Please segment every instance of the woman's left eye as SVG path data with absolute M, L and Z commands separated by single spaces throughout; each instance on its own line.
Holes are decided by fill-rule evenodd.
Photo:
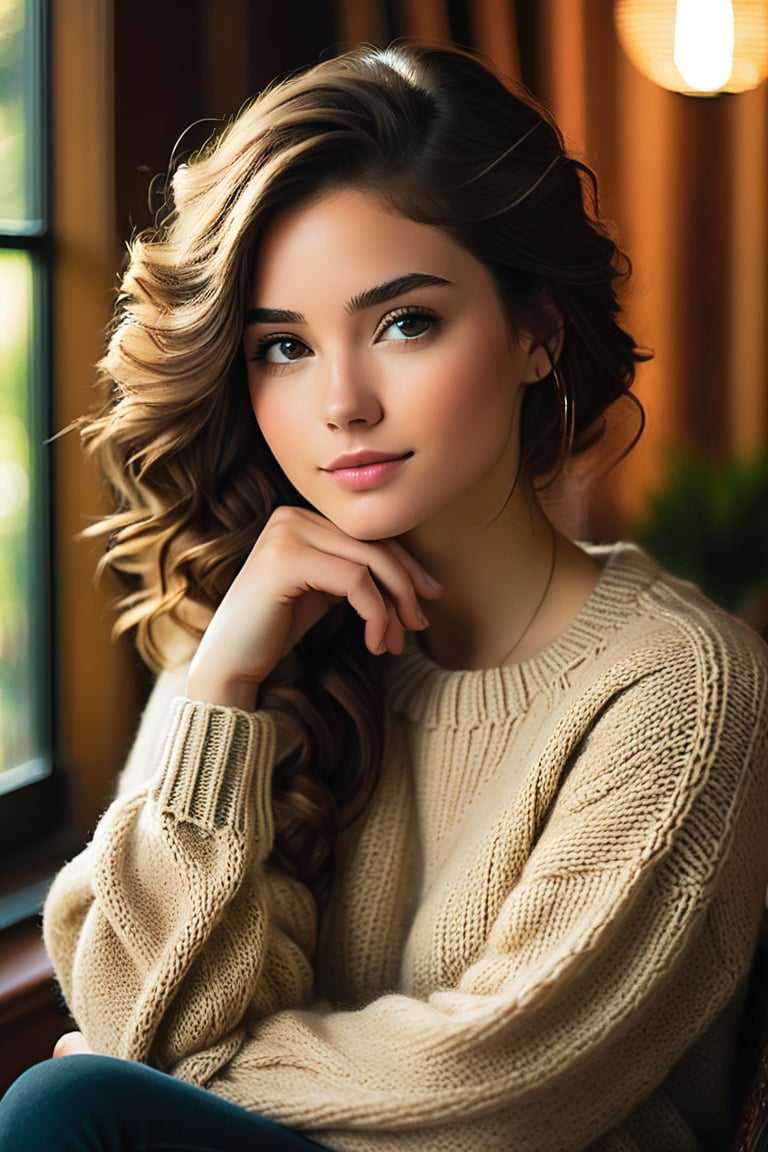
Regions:
M 397 341 L 413 341 L 424 337 L 433 331 L 440 322 L 437 314 L 421 309 L 408 309 L 385 317 L 379 326 L 376 336 L 376 340 Z

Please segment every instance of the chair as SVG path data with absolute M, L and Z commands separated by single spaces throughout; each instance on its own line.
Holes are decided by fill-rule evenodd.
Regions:
M 745 1008 L 742 1046 L 736 1080 L 743 1085 L 740 1102 L 739 1119 L 730 1152 L 768 1152 L 768 917 L 764 916 Z

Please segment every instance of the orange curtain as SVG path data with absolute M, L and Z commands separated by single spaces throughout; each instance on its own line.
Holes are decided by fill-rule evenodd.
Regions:
M 648 425 L 640 444 L 613 475 L 608 488 L 618 526 L 636 517 L 648 491 L 663 478 L 670 445 L 681 444 L 717 457 L 729 452 L 751 455 L 768 437 L 768 202 L 766 195 L 768 132 L 768 86 L 736 96 L 691 99 L 659 88 L 636 71 L 617 44 L 611 0 L 539 0 L 540 17 L 541 96 L 601 178 L 604 211 L 617 222 L 621 240 L 633 259 L 634 275 L 626 306 L 631 330 L 656 353 L 652 363 L 640 369 L 637 391 L 647 409 Z
M 367 40 L 380 43 L 394 35 L 463 39 L 493 58 L 504 72 L 523 77 L 560 122 L 570 148 L 598 171 L 604 215 L 616 223 L 621 243 L 633 259 L 634 273 L 626 299 L 627 323 L 639 341 L 654 350 L 654 360 L 639 369 L 637 392 L 647 411 L 647 428 L 638 446 L 597 486 L 587 513 L 576 482 L 560 498 L 567 528 L 593 535 L 624 533 L 641 511 L 648 492 L 663 480 L 670 445 L 682 444 L 718 456 L 730 451 L 751 455 L 768 437 L 768 86 L 737 96 L 690 98 L 662 90 L 640 75 L 624 56 L 615 34 L 612 0 L 538 0 L 535 6 L 510 0 L 467 0 L 457 30 L 457 5 L 443 0 L 400 0 L 394 11 L 379 0 L 338 0 L 339 39 L 346 44 Z

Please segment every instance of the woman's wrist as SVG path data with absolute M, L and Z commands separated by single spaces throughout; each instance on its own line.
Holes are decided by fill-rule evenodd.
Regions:
M 216 676 L 202 669 L 192 667 L 186 681 L 185 694 L 188 699 L 198 701 L 217 706 L 238 708 L 244 711 L 254 711 L 258 685 L 252 682 Z

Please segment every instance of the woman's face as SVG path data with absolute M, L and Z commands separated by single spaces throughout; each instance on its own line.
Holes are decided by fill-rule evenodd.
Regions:
M 509 496 L 518 471 L 521 386 L 549 370 L 542 347 L 512 335 L 486 267 L 439 229 L 402 218 L 371 194 L 347 188 L 277 217 L 265 232 L 254 268 L 253 287 L 245 320 L 244 345 L 251 401 L 259 427 L 286 476 L 311 505 L 345 532 L 360 539 L 382 539 L 429 531 L 455 538 L 464 529 L 475 529 L 497 514 Z

